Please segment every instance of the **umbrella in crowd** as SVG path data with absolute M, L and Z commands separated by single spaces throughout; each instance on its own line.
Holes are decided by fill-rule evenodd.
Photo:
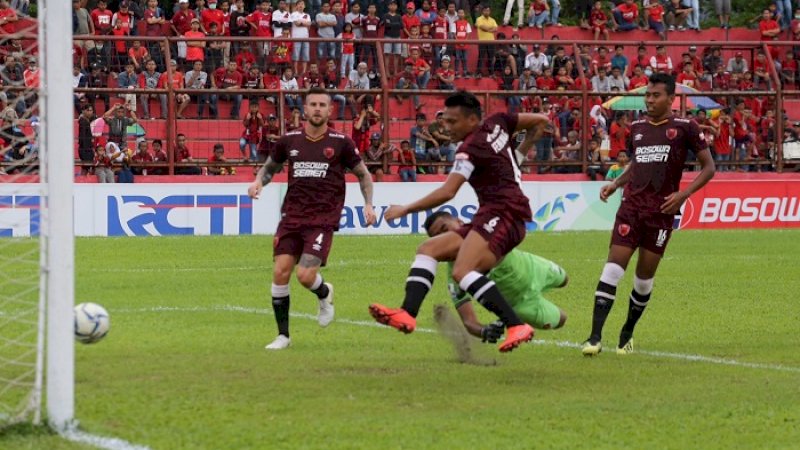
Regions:
M 645 111 L 644 95 L 640 96 L 616 96 L 602 104 L 603 108 L 619 111 Z M 721 109 L 722 106 L 707 96 L 698 95 L 696 96 L 686 96 L 686 110 L 695 110 L 699 109 L 712 110 Z M 683 84 L 676 84 L 676 93 L 701 93 L 698 90 Z M 681 97 L 677 95 L 672 105 L 672 110 L 680 110 L 681 102 Z M 644 94 L 646 90 L 646 85 L 632 90 L 628 92 L 633 93 L 640 93 Z
M 126 132 L 128 137 L 141 137 L 145 136 L 146 132 L 142 126 L 137 123 L 132 125 L 127 126 Z

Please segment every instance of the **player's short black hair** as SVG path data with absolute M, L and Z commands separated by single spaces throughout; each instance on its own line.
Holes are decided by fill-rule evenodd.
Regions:
M 460 90 L 455 93 L 450 95 L 445 101 L 445 107 L 460 107 L 467 116 L 474 114 L 480 119 L 482 118 L 482 110 L 480 102 L 475 95 L 464 90 Z
M 430 231 L 430 227 L 440 218 L 444 218 L 453 217 L 450 213 L 444 210 L 440 210 L 428 216 L 423 224 L 423 226 L 429 236 L 431 236 Z
M 648 81 L 651 84 L 664 84 L 667 95 L 675 95 L 675 79 L 672 75 L 665 73 L 656 73 L 651 75 Z
M 330 95 L 326 89 L 320 86 L 314 86 L 310 88 L 309 88 L 307 92 L 307 96 L 309 96 L 313 94 L 326 95 L 330 97 Z

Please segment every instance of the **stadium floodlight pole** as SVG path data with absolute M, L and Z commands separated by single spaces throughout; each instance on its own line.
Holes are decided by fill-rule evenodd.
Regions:
M 42 100 L 41 104 L 42 124 L 41 144 L 44 149 L 44 178 L 41 182 L 47 184 L 46 211 L 46 259 L 45 264 L 47 306 L 46 391 L 48 422 L 54 429 L 63 430 L 71 425 L 74 417 L 74 348 L 73 327 L 74 281 L 73 190 L 74 165 L 72 148 L 73 136 L 72 73 L 67 68 L 71 67 L 72 3 L 62 0 L 45 0 L 40 2 L 39 39 L 42 62 Z

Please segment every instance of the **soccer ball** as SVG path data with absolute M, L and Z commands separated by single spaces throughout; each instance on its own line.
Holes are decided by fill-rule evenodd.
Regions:
M 110 317 L 107 311 L 101 306 L 97 304 L 88 302 L 79 304 L 74 307 L 74 331 L 76 340 L 85 344 L 90 344 L 100 341 L 108 332 L 110 328 Z

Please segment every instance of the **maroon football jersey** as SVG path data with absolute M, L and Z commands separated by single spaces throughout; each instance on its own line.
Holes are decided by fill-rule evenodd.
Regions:
M 511 145 L 512 141 L 511 137 L 516 127 L 518 119 L 516 114 L 497 113 L 485 119 L 478 129 L 466 137 L 457 150 L 454 171 L 467 177 L 468 181 L 476 193 L 481 210 L 497 210 L 505 213 L 509 213 L 520 220 L 531 221 L 532 217 L 529 200 L 521 190 L 521 172 L 517 165 Z M 469 161 L 469 167 L 464 171 L 459 168 Z
M 684 167 L 689 151 L 695 154 L 708 148 L 702 132 L 694 121 L 675 117 L 671 117 L 658 123 L 653 123 L 646 119 L 634 121 L 631 126 L 631 132 L 628 138 L 627 147 L 631 153 L 631 178 L 624 188 L 622 207 L 632 207 L 643 211 L 658 212 L 666 197 L 678 190 Z
M 303 129 L 287 133 L 279 139 L 271 153 L 272 159 L 278 163 L 288 162 L 288 187 L 282 208 L 282 221 L 287 223 L 331 227 L 337 231 L 345 199 L 345 170 L 354 168 L 362 161 L 353 142 L 349 137 L 329 129 L 325 134 L 315 140 L 307 137 Z

